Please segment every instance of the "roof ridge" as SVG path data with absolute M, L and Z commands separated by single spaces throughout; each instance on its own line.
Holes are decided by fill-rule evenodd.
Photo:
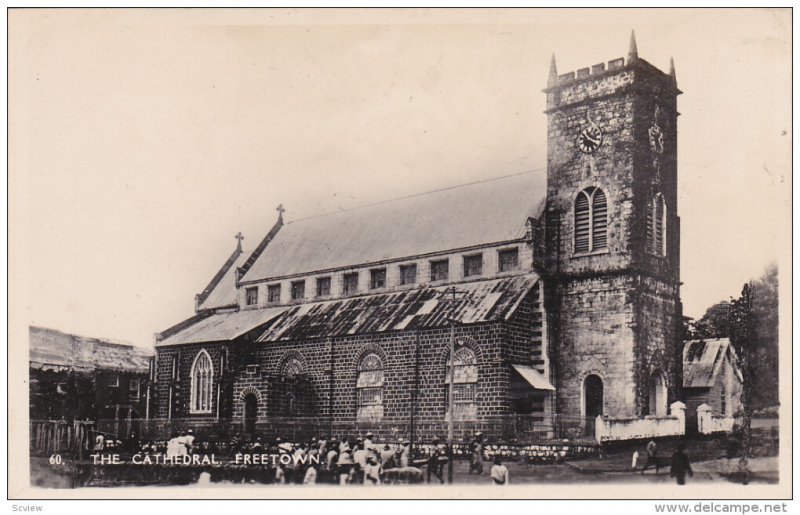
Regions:
M 29 331 L 33 330 L 54 332 L 72 338 L 79 338 L 84 340 L 108 343 L 116 345 L 132 347 L 138 347 L 137 345 L 127 340 L 97 336 L 89 336 L 43 326 L 33 325 L 29 325 Z
M 284 224 L 289 225 L 295 223 L 325 217 L 344 212 L 349 212 L 370 207 L 388 204 L 390 203 L 447 191 L 471 186 L 484 183 L 502 180 L 543 171 L 546 170 L 546 166 L 538 168 L 492 178 L 478 180 L 466 183 L 458 184 L 427 191 L 394 198 L 339 210 L 306 217 L 286 222 Z
M 212 292 L 218 285 L 222 279 L 227 273 L 232 265 L 233 266 L 243 252 L 240 243 L 237 246 L 201 293 L 195 295 L 195 310 L 196 312 L 200 310 L 200 306 L 206 301 Z

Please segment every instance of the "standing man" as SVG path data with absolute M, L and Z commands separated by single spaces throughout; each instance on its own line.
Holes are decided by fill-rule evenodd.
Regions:
M 355 449 L 352 454 L 352 458 L 356 465 L 356 476 L 358 483 L 363 483 L 364 479 L 364 472 L 367 466 L 368 454 L 363 441 L 358 441 Z
M 410 440 L 404 440 L 402 450 L 400 456 L 400 467 L 404 468 L 410 466 L 410 460 L 411 444 Z
M 647 445 L 646 450 L 647 455 L 647 459 L 644 465 L 641 470 L 642 475 L 649 466 L 654 465 L 656 470 L 657 475 L 659 471 L 658 452 L 658 447 L 655 441 L 651 440 Z
M 184 439 L 184 444 L 187 450 L 187 454 L 191 455 L 194 447 L 195 437 L 192 429 L 188 429 L 187 433 Z
M 689 457 L 685 452 L 685 447 L 683 444 L 679 444 L 676 451 L 672 456 L 670 472 L 670 477 L 675 477 L 678 485 L 685 485 L 685 478 L 687 474 L 691 477 L 693 476 L 693 472 L 691 468 Z
M 372 432 L 370 431 L 371 432 L 367 432 L 363 441 L 363 445 L 365 450 L 367 451 L 371 451 L 373 446 L 373 440 L 374 436 Z
M 332 478 L 335 472 L 338 458 L 339 454 L 337 450 L 338 444 L 335 439 L 331 439 L 330 444 L 330 448 L 328 451 L 325 459 L 327 470 L 330 474 Z
M 484 448 L 482 432 L 477 432 L 473 440 L 470 445 L 470 465 L 469 472 L 470 476 L 474 472 L 480 476 L 483 472 L 483 452 Z
M 435 437 L 432 442 L 433 446 L 428 461 L 427 478 L 427 482 L 430 483 L 432 473 L 439 479 L 441 484 L 444 484 L 443 473 L 443 464 L 439 461 L 443 453 L 439 443 L 439 439 Z
M 187 434 L 185 430 L 180 432 L 180 436 L 178 436 L 175 443 L 177 455 L 180 456 L 188 455 L 187 445 L 186 444 Z

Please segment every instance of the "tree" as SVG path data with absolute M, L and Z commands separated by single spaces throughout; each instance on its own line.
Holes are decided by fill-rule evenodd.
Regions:
M 690 326 L 688 331 L 692 339 L 724 338 L 729 337 L 729 319 L 730 301 L 722 301 L 708 308 L 703 316 L 698 320 L 690 322 Z
M 778 298 L 778 270 L 776 265 L 772 264 L 766 268 L 760 278 L 752 283 L 754 301 L 753 308 L 754 326 L 753 346 L 751 354 L 753 373 L 753 409 L 757 410 L 778 405 L 779 401 L 779 346 L 778 333 L 779 329 Z

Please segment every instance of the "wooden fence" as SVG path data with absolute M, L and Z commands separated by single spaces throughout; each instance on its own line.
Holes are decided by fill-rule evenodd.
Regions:
M 30 454 L 46 455 L 59 454 L 68 454 L 79 459 L 88 455 L 93 441 L 94 421 L 77 421 L 71 422 L 65 421 L 35 420 L 30 422 Z

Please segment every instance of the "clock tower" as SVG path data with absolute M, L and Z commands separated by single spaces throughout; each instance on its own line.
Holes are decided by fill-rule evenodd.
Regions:
M 595 416 L 630 417 L 667 414 L 668 405 L 680 397 L 680 331 L 682 322 L 679 292 L 680 221 L 677 212 L 677 97 L 679 93 L 673 64 L 667 74 L 639 57 L 633 33 L 627 58 L 620 58 L 559 75 L 553 58 L 546 88 L 548 124 L 547 203 L 540 227 L 541 240 L 536 259 L 547 289 L 549 342 L 556 381 L 555 409 L 557 413 L 580 415 L 582 431 L 591 432 Z

